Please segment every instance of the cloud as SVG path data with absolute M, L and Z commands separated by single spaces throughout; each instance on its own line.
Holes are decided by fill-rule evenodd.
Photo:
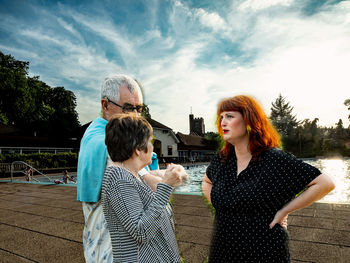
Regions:
M 158 106 L 154 108 L 155 114 L 159 121 L 173 120 L 179 130 L 188 132 L 188 124 L 181 119 L 187 118 L 191 105 L 196 116 L 204 116 L 206 123 L 206 127 L 210 130 L 214 129 L 216 105 L 220 98 L 241 94 L 253 95 L 262 103 L 267 113 L 270 112 L 271 104 L 281 92 L 294 107 L 299 120 L 319 118 L 321 125 L 332 126 L 340 117 L 347 124 L 347 110 L 343 105 L 344 95 L 349 84 L 346 71 L 350 66 L 349 53 L 349 29 L 348 14 L 345 9 L 349 7 L 343 3 L 322 11 L 312 17 L 302 17 L 295 11 L 272 16 L 268 14 L 262 15 L 250 28 L 249 34 L 240 34 L 242 51 L 248 53 L 256 53 L 253 63 L 243 64 L 238 64 L 226 57 L 221 65 L 212 65 L 209 70 L 201 65 L 196 65 L 195 60 L 208 45 L 207 43 L 195 48 L 190 52 L 188 50 L 176 53 L 177 59 L 163 72 L 159 82 L 171 88 L 172 92 L 164 92 L 169 96 L 163 101 L 163 91 L 152 102 Z M 334 102 L 337 113 L 330 114 L 330 108 L 323 106 Z M 163 86 L 159 87 L 155 81 L 151 83 L 156 88 L 167 89 Z M 170 114 L 163 109 L 171 109 Z M 332 102 L 329 97 L 332 89 Z M 187 16 L 193 14 L 187 10 Z M 222 36 L 226 37 L 226 32 L 222 32 Z M 242 19 L 241 24 L 247 22 Z M 153 109 L 151 105 L 151 114 Z
M 82 25 L 107 41 L 113 44 L 118 50 L 122 50 L 124 52 L 120 54 L 124 57 L 125 55 L 130 56 L 134 56 L 135 54 L 133 43 L 126 35 L 119 31 L 123 30 L 118 30 L 114 24 L 110 21 L 109 17 L 105 17 L 102 19 L 98 17 L 94 16 L 86 16 L 82 14 L 76 12 L 72 10 L 70 10 L 66 13 L 79 24 Z M 124 61 L 128 61 L 125 58 Z
M 259 10 L 268 8 L 274 6 L 288 6 L 294 1 L 292 0 L 246 0 L 245 2 L 241 3 L 238 9 L 239 10 L 243 10 L 248 9 L 256 11 Z
M 31 71 L 51 86 L 64 86 L 76 94 L 80 121 L 84 124 L 100 114 L 99 95 L 100 84 L 106 76 L 117 73 L 126 73 L 140 80 L 144 87 L 146 103 L 150 106 L 152 117 L 177 131 L 188 133 L 188 117 L 191 107 L 195 117 L 204 117 L 207 130 L 214 130 L 216 106 L 221 98 L 241 94 L 253 95 L 262 103 L 266 111 L 270 111 L 271 104 L 281 92 L 294 107 L 299 119 L 319 117 L 321 125 L 333 125 L 341 117 L 347 127 L 347 110 L 343 103 L 349 83 L 346 70 L 350 67 L 350 25 L 350 4 L 345 2 L 321 7 L 309 17 L 292 1 L 254 1 L 234 2 L 230 5 L 198 7 L 195 3 L 176 1 L 162 2 L 154 1 L 155 5 L 141 10 L 133 9 L 133 17 L 141 16 L 145 21 L 144 27 L 131 29 L 115 17 L 120 17 L 119 9 L 88 7 L 82 8 L 61 4 L 49 9 L 37 7 L 40 18 L 33 17 L 32 23 L 18 22 L 8 24 L 15 39 L 11 46 L 1 37 L 0 48 L 31 62 Z M 3 15 L 0 21 L 0 29 L 5 30 L 5 19 Z
M 204 25 L 214 30 L 215 31 L 222 30 L 226 30 L 227 26 L 223 18 L 220 17 L 217 13 L 213 12 L 210 13 L 201 8 L 200 8 L 196 10 L 195 9 L 195 14 L 199 19 L 200 22 Z
M 77 101 L 77 111 L 79 114 L 79 120 L 82 126 L 83 125 L 87 123 L 100 116 L 101 109 L 100 98 L 100 92 L 96 91 L 93 95 L 80 92 L 76 93 Z
M 8 46 L 0 44 L 0 49 L 3 53 L 12 54 L 17 54 L 19 56 L 25 57 L 33 59 L 37 59 L 38 57 L 38 55 L 36 53 L 26 50 L 18 48 Z
M 16 60 L 20 57 L 26 61 L 30 61 L 30 75 L 39 75 L 42 80 L 51 86 L 63 86 L 69 90 L 73 90 L 77 96 L 79 119 L 83 124 L 92 118 L 98 116 L 99 111 L 99 107 L 95 108 L 90 106 L 99 102 L 100 96 L 99 92 L 102 81 L 107 75 L 125 70 L 110 60 L 105 55 L 104 50 L 101 51 L 92 46 L 87 46 L 84 41 L 71 24 L 66 23 L 63 18 L 56 16 L 52 17 L 51 13 L 40 11 L 45 14 L 47 20 L 54 21 L 59 21 L 55 26 L 55 22 L 48 26 L 56 30 L 49 30 L 44 27 L 37 27 L 34 29 L 31 25 L 25 26 L 23 25 L 18 28 L 11 28 L 21 41 L 28 43 L 26 49 L 10 47 L 6 45 L 0 45 L 1 50 L 6 51 L 15 56 Z M 63 27 L 65 31 L 60 30 Z
M 81 41 L 83 41 L 83 38 L 79 32 L 75 29 L 73 24 L 68 23 L 62 18 L 58 17 L 57 20 L 60 25 L 66 30 L 72 34 L 73 36 L 77 38 Z

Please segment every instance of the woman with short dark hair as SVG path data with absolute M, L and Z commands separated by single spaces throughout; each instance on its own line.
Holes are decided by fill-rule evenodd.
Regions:
M 242 95 L 224 99 L 219 103 L 217 113 L 218 117 L 217 128 L 225 143 L 220 153 L 213 159 L 208 167 L 202 183 L 202 188 L 205 195 L 212 203 L 216 210 L 213 236 L 210 249 L 209 262 L 232 262 L 249 263 L 253 262 L 284 263 L 290 262 L 288 243 L 289 238 L 287 230 L 283 227 L 283 223 L 288 214 L 311 204 L 324 196 L 335 187 L 331 178 L 310 165 L 279 149 L 280 141 L 279 135 L 269 121 L 261 106 L 252 97 Z M 303 189 L 305 191 L 296 197 Z
M 106 143 L 108 152 L 114 164 L 107 168 L 103 180 L 101 198 L 104 213 L 111 236 L 113 255 L 113 262 L 180 262 L 180 258 L 174 231 L 173 213 L 169 203 L 169 199 L 174 187 L 180 185 L 184 179 L 178 166 L 172 164 L 166 171 L 161 182 L 154 193 L 137 172 L 151 163 L 153 147 L 152 142 L 152 126 L 143 118 L 133 114 L 117 114 L 111 118 L 106 127 Z

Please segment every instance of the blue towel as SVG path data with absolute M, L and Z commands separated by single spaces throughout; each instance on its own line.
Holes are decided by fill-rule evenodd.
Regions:
M 159 168 L 158 160 L 157 155 L 157 154 L 153 152 L 152 155 L 152 162 L 149 166 L 150 170 L 158 170 Z
M 105 143 L 105 128 L 107 124 L 107 120 L 99 117 L 94 120 L 89 126 L 85 132 L 81 142 L 78 161 L 77 178 L 77 200 L 84 202 L 99 202 L 103 177 L 106 165 L 107 155 L 107 151 Z
M 153 170 L 158 170 L 159 168 L 159 164 L 158 160 L 157 155 L 156 153 L 152 152 L 152 163 L 144 168 L 148 171 Z

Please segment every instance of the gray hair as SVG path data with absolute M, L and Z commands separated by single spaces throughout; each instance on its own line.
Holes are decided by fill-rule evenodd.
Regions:
M 126 84 L 130 92 L 134 94 L 134 93 L 138 92 L 140 93 L 140 97 L 142 100 L 142 95 L 141 88 L 138 82 L 130 77 L 126 75 L 120 75 L 114 75 L 110 77 L 107 77 L 102 84 L 101 89 L 101 99 L 106 98 L 108 98 L 115 101 L 119 101 L 120 97 L 120 89 L 123 84 Z

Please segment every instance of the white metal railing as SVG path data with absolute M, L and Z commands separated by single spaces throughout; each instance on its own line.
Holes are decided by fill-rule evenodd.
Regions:
M 13 174 L 16 172 L 20 172 L 25 174 L 24 170 L 22 170 L 24 166 L 24 168 L 31 168 L 34 173 L 34 171 L 45 177 L 51 182 L 54 181 L 51 178 L 39 171 L 35 168 L 27 163 L 22 161 L 15 161 L 11 163 L 11 182 L 13 182 Z M 33 180 L 38 182 L 40 181 L 33 177 L 32 178 Z M 21 167 L 21 170 L 16 170 L 17 167 Z

